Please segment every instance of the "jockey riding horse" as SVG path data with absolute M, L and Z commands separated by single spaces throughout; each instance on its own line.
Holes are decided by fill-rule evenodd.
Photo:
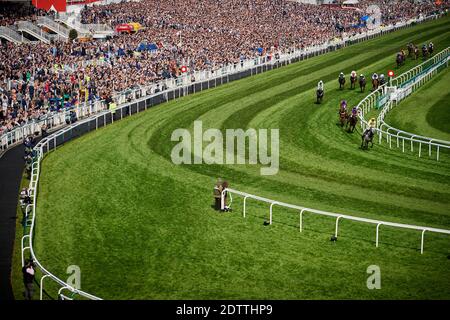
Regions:
M 428 50 L 430 57 L 433 53 L 434 49 L 434 45 L 431 41 L 428 46 Z
M 410 57 L 414 56 L 413 55 L 414 50 L 414 46 L 411 42 L 407 45 L 408 55 Z
M 379 84 L 380 86 L 385 84 L 386 82 L 384 74 L 381 74 L 379 77 Z
M 346 82 L 344 73 L 342 72 L 341 72 L 338 79 L 339 83 L 339 88 L 342 89 L 344 88 L 345 82 Z
M 357 80 L 357 75 L 356 71 L 352 71 L 351 74 L 350 78 L 351 84 L 351 89 L 355 89 Z
M 419 57 L 419 50 L 417 46 L 414 46 L 414 58 L 416 61 Z
M 352 114 L 348 117 L 347 126 L 347 131 L 353 133 L 355 129 L 358 119 L 358 112 L 357 107 L 353 107 L 351 113 Z
M 397 65 L 397 69 L 398 68 L 402 65 L 404 64 L 405 56 L 403 51 L 401 51 L 397 53 L 396 61 Z
M 347 108 L 347 104 L 346 100 L 342 100 L 340 105 L 339 114 L 339 121 L 342 128 L 345 124 L 348 118 Z
M 373 139 L 375 132 L 376 122 L 375 118 L 371 118 L 368 123 L 368 128 L 363 132 L 362 137 L 361 149 L 368 149 L 369 142 L 370 144 L 371 142 L 371 147 L 373 147 Z
M 319 103 L 321 103 L 322 100 L 324 95 L 324 85 L 322 80 L 321 79 L 318 83 L 316 94 L 317 100 L 316 102 Z
M 424 60 L 428 58 L 428 48 L 426 44 L 423 44 L 422 49 L 422 55 Z
M 379 85 L 379 78 L 377 73 L 374 73 L 372 76 L 372 88 L 373 86 L 372 91 L 373 91 L 377 90 Z
M 364 92 L 365 91 L 366 81 L 365 77 L 362 73 L 359 78 L 359 83 L 361 91 L 362 92 Z

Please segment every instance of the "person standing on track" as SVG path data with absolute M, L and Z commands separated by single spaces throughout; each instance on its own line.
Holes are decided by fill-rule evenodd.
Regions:
M 221 210 L 221 196 L 223 188 L 221 179 L 220 177 L 217 181 L 217 182 L 214 187 L 213 193 L 215 202 L 214 208 L 218 211 Z
M 23 278 L 25 289 L 24 295 L 26 300 L 32 300 L 32 298 L 34 291 L 34 287 L 35 271 L 34 264 L 32 260 L 28 260 L 24 267 L 22 268 Z

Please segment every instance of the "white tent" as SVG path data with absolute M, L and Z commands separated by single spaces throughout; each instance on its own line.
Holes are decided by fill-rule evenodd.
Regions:
M 345 5 L 354 5 L 359 3 L 359 1 L 357 0 L 347 0 L 342 3 Z

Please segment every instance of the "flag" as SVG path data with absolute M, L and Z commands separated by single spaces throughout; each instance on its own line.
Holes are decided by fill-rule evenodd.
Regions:
M 38 9 L 42 9 L 48 11 L 52 9 L 58 12 L 65 12 L 66 10 L 66 0 L 32 0 L 32 4 Z

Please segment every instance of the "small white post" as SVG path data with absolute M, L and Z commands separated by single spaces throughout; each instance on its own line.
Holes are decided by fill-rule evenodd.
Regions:
M 225 206 L 225 195 L 226 189 L 222 191 L 221 194 L 221 210 L 224 210 Z
M 336 220 L 336 224 L 335 235 L 336 239 L 338 235 L 338 229 L 339 219 L 343 216 L 338 216 Z
M 272 219 L 273 205 L 278 203 L 276 202 L 272 202 L 270 206 L 270 219 L 269 221 L 271 226 L 272 224 Z
M 49 277 L 49 275 L 45 275 L 41 277 L 40 284 L 40 300 L 43 300 L 43 280 L 47 277 Z
M 377 223 L 376 232 L 376 247 L 378 247 L 379 243 L 379 228 L 381 224 L 380 222 L 378 225 Z
M 423 229 L 421 237 L 421 254 L 423 254 L 424 248 L 424 236 L 426 229 Z
M 245 219 L 246 215 L 246 201 L 248 197 L 249 196 L 245 196 L 244 198 L 243 207 L 243 216 Z
M 299 231 L 302 232 L 303 228 L 302 217 L 303 219 L 303 212 L 307 209 L 303 209 L 300 211 L 299 218 Z

